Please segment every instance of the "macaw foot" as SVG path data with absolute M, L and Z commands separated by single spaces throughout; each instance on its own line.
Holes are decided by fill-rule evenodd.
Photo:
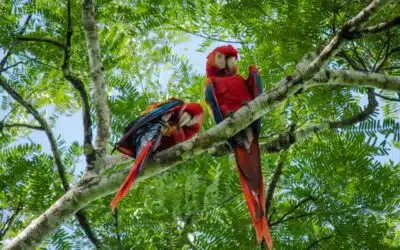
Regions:
M 242 106 L 242 107 L 246 106 L 249 110 L 251 109 L 250 106 L 249 102 L 247 101 L 245 101 Z
M 229 111 L 227 114 L 227 117 L 233 118 L 233 117 L 234 112 L 233 111 Z

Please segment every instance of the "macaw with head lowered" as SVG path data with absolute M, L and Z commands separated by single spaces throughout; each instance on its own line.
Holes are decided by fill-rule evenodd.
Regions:
M 225 118 L 262 93 L 262 85 L 261 78 L 256 67 L 251 65 L 249 68 L 249 78 L 246 80 L 237 73 L 236 61 L 238 56 L 237 50 L 231 45 L 216 47 L 208 56 L 206 65 L 207 81 L 205 89 L 205 98 L 212 111 L 216 123 L 220 123 Z M 265 201 L 263 178 L 261 167 L 260 152 L 258 141 L 260 131 L 261 119 L 259 119 L 229 140 L 234 152 L 241 184 L 256 233 L 257 239 L 259 243 L 265 241 L 269 249 L 272 249 L 272 240 L 266 218 Z
M 130 156 L 136 158 L 134 163 L 128 175 L 119 189 L 111 204 L 113 211 L 117 206 L 118 202 L 127 194 L 131 185 L 132 185 L 138 174 L 143 168 L 147 159 L 155 153 L 171 147 L 192 137 L 200 131 L 203 118 L 203 110 L 199 103 L 185 103 L 178 99 L 172 98 L 162 103 L 155 103 L 150 106 L 142 113 L 140 117 L 133 121 L 125 128 L 123 138 L 116 143 L 115 148 L 122 153 Z

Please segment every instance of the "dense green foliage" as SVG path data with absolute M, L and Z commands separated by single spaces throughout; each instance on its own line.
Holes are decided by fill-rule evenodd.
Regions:
M 265 89 L 270 89 L 279 79 L 292 73 L 297 63 L 307 53 L 315 51 L 327 42 L 343 23 L 364 8 L 367 1 L 325 0 L 245 1 L 171 0 L 128 1 L 98 0 L 96 11 L 111 112 L 111 128 L 110 149 L 121 134 L 124 126 L 138 115 L 149 103 L 175 96 L 205 104 L 203 95 L 204 73 L 191 65 L 195 61 L 203 61 L 216 42 L 231 41 L 240 48 L 239 67 L 242 74 L 246 76 L 248 65 L 255 64 L 261 69 Z M 400 249 L 400 170 L 399 157 L 400 141 L 399 102 L 377 98 L 380 106 L 368 120 L 349 128 L 333 130 L 317 134 L 307 141 L 296 143 L 285 154 L 284 168 L 270 209 L 275 249 Z M 90 224 L 106 249 L 141 249 L 257 249 L 254 233 L 240 187 L 233 156 L 214 157 L 204 154 L 161 175 L 144 181 L 132 189 L 128 197 L 121 202 L 118 212 L 118 227 L 109 205 L 112 196 L 105 197 L 90 204 L 86 209 Z M 0 2 L 0 59 L 8 47 L 14 44 L 13 54 L 6 65 L 23 62 L 0 75 L 32 104 L 53 126 L 58 119 L 80 111 L 79 93 L 65 80 L 61 70 L 64 50 L 50 43 L 19 41 L 21 25 L 29 13 L 33 15 L 22 36 L 54 39 L 65 44 L 66 36 L 66 1 L 44 0 L 10 0 Z M 50 151 L 29 140 L 32 130 L 19 127 L 2 127 L 2 124 L 22 123 L 37 124 L 25 110 L 0 88 L 0 230 L 4 229 L 10 217 L 17 213 L 5 235 L 0 234 L 0 241 L 13 237 L 61 196 L 63 192 Z M 337 121 L 356 115 L 366 104 L 366 89 L 351 87 L 316 87 L 288 99 L 263 118 L 262 136 L 266 137 L 288 130 L 291 124 L 300 127 L 323 121 Z M 400 47 L 400 29 L 395 27 L 388 32 L 373 34 L 346 44 L 343 51 L 364 70 L 372 71 L 384 51 Z M 72 0 L 72 19 L 73 27 L 71 69 L 89 88 L 90 72 L 82 23 L 80 1 Z M 43 244 L 61 249 L 78 249 L 92 247 L 75 220 L 71 219 Z M 65 131 L 55 131 L 70 182 L 78 180 L 83 154 L 82 141 L 67 143 L 63 141 Z M 264 177 L 267 187 L 280 156 L 266 153 L 262 155 Z M 379 72 L 399 76 L 400 57 L 398 51 L 389 57 Z M 371 25 L 393 18 L 400 6 L 399 1 L 394 1 L 371 20 Z M 353 69 L 351 65 L 339 54 L 330 60 L 328 66 L 337 69 Z M 188 46 L 198 46 L 200 58 L 184 57 L 185 51 L 176 49 L 181 42 Z M 215 125 L 207 111 L 203 131 Z M 383 91 L 382 95 L 398 98 L 397 93 Z M 81 130 L 81 122 L 74 120 L 74 128 Z

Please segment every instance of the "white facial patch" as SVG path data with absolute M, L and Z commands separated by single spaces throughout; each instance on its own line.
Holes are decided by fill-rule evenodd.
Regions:
M 227 67 L 229 71 L 233 72 L 236 66 L 237 62 L 235 58 L 236 57 L 229 57 L 227 60 Z
M 216 52 L 214 60 L 215 66 L 219 69 L 223 69 L 227 66 L 226 65 L 225 55 L 218 52 Z

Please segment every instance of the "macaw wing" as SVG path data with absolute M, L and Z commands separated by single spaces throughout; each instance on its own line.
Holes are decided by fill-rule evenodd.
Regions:
M 254 98 L 255 98 L 261 94 L 262 94 L 263 88 L 261 77 L 257 68 L 253 65 L 252 64 L 249 68 L 249 76 L 247 81 L 249 90 L 253 97 Z M 256 136 L 258 137 L 260 133 L 261 127 L 261 118 L 253 122 L 252 127 L 254 128 Z
M 247 82 L 248 80 L 248 85 L 250 92 L 253 96 L 253 98 L 255 98 L 261 94 L 262 94 L 263 90 L 262 80 L 258 70 L 254 65 L 251 65 L 249 68 L 249 76 Z
M 183 101 L 176 99 L 171 99 L 156 106 L 144 114 L 133 121 L 125 128 L 124 132 L 124 136 L 116 143 L 116 147 L 123 153 L 132 156 L 136 154 L 135 149 L 131 146 L 132 142 L 131 137 L 137 129 L 160 117 L 164 114 L 175 109 L 180 107 Z
M 215 94 L 214 85 L 211 79 L 208 79 L 208 81 L 205 90 L 205 97 L 206 101 L 209 105 L 213 114 L 215 121 L 217 124 L 221 122 L 224 119 L 221 111 L 219 107 L 218 101 Z

